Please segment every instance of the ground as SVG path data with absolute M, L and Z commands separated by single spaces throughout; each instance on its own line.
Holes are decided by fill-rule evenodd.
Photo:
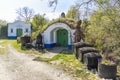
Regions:
M 73 76 L 69 75 L 62 70 L 61 68 L 48 64 L 47 63 L 34 61 L 34 57 L 27 54 L 23 54 L 14 49 L 10 44 L 5 47 L 1 46 L 0 50 L 1 49 L 5 48 L 6 51 L 7 52 L 1 55 L 0 56 L 0 80 L 75 80 Z
M 21 49 L 20 43 L 19 45 L 15 40 L 0 40 L 0 76 L 0 80 L 89 80 L 103 80 L 99 78 L 98 75 L 96 75 L 84 68 L 83 64 L 78 60 L 76 59 L 74 55 L 68 53 L 71 53 L 71 49 L 70 51 L 65 48 L 61 47 L 57 47 L 52 49 L 48 49 L 43 52 L 44 53 L 38 52 L 42 50 L 36 49 L 38 50 L 32 49 Z M 60 53 L 62 54 L 59 54 Z

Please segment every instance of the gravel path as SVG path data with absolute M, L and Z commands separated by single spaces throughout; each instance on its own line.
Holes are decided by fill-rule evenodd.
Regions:
M 9 45 L 8 44 L 8 49 L 5 50 L 9 50 L 7 51 L 9 52 L 3 55 L 0 55 L 0 80 L 75 80 L 74 78 L 69 75 L 65 74 L 66 73 L 62 70 L 54 66 L 52 66 L 48 64 L 41 62 L 33 61 L 34 58 L 33 57 L 26 54 L 22 54 L 18 52 L 12 47 Z

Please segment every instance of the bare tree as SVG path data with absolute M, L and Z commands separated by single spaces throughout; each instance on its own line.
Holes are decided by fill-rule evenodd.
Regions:
M 58 3 L 58 0 L 48 0 L 49 6 L 49 7 L 53 7 L 53 11 L 55 11 L 56 8 Z
M 34 14 L 34 10 L 27 7 L 22 7 L 24 8 L 19 8 L 17 11 L 18 16 L 18 20 L 23 20 L 21 21 L 29 22 L 33 16 Z
M 111 11 L 113 7 L 114 8 L 117 7 L 115 6 L 120 7 L 120 0 L 75 0 L 76 2 L 76 6 L 80 13 L 78 13 L 80 17 L 82 16 L 84 18 L 88 18 L 91 14 L 91 13 L 95 12 L 98 8 L 106 9 L 106 7 L 111 7 Z M 58 3 L 58 1 L 61 1 L 59 0 L 48 0 L 49 2 L 49 7 L 54 7 L 54 12 Z M 106 3 L 107 1 L 107 5 Z M 108 12 L 107 14 L 109 14 Z M 109 6 L 110 5 L 112 6 Z

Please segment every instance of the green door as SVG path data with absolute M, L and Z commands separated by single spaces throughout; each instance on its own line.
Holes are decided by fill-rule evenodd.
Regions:
M 59 29 L 57 32 L 57 45 L 67 47 L 68 45 L 68 31 L 64 29 Z
M 22 29 L 17 29 L 17 37 L 23 36 L 22 35 L 23 32 Z

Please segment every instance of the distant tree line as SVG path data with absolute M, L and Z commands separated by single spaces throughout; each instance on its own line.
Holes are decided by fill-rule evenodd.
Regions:
M 0 20 L 0 37 L 4 38 L 7 37 L 7 22 L 6 21 Z

